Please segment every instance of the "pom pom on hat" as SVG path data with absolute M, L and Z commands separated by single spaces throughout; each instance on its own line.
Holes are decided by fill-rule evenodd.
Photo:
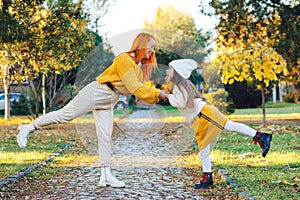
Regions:
M 177 59 L 179 60 L 174 60 L 169 63 L 170 67 L 171 65 L 177 73 L 184 78 L 187 79 L 190 77 L 192 71 L 196 69 L 197 67 L 197 62 L 191 59 Z

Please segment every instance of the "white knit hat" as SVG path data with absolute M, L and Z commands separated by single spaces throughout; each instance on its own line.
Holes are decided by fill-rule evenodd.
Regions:
M 191 59 L 177 59 L 179 60 L 174 60 L 169 63 L 169 66 L 172 66 L 177 73 L 184 78 L 187 79 L 190 77 L 192 71 L 196 69 L 197 67 L 197 62 Z

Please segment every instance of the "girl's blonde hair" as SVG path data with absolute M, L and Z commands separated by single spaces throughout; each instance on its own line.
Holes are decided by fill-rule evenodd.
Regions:
M 155 40 L 154 36 L 150 34 L 146 33 L 139 33 L 134 40 L 131 49 L 126 53 L 134 53 L 135 57 L 135 62 L 137 63 L 141 62 L 143 66 L 142 67 L 143 74 L 144 80 L 145 81 L 149 80 L 152 73 L 152 71 L 157 69 L 157 63 L 155 55 L 155 52 L 152 53 L 149 58 L 144 58 L 145 55 L 148 49 L 148 44 L 151 39 Z
M 188 94 L 187 101 L 187 107 L 190 108 L 194 107 L 194 99 L 196 98 L 200 98 L 204 101 L 208 103 L 209 103 L 209 101 L 199 93 L 195 85 L 189 80 L 182 77 L 174 70 L 174 75 L 171 81 L 176 84 L 182 94 L 184 88 L 186 90 Z

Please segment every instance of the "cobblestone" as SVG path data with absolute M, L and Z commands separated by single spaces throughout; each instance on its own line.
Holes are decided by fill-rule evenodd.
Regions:
M 97 186 L 101 174 L 100 167 L 96 165 L 84 167 L 65 167 L 61 169 L 62 171 L 48 178 L 28 181 L 26 179 L 18 181 L 17 187 L 13 185 L 9 186 L 4 190 L 0 192 L 0 195 L 5 199 L 100 199 L 137 199 L 141 200 L 152 199 L 205 199 L 198 190 L 193 189 L 194 178 L 185 174 L 184 170 L 172 164 L 183 153 L 191 139 L 185 135 L 184 131 L 178 131 L 183 126 L 178 122 L 176 130 L 166 130 L 163 132 L 174 132 L 171 134 L 164 134 L 159 130 L 166 128 L 166 124 L 154 122 L 150 125 L 146 123 L 142 123 L 138 126 L 133 127 L 130 123 L 117 124 L 120 130 L 115 133 L 113 139 L 114 144 L 112 162 L 112 171 L 117 178 L 126 182 L 126 188 L 116 188 L 108 187 L 102 188 Z M 139 110 L 132 115 L 135 116 L 143 116 L 148 115 L 150 111 L 152 118 L 157 118 L 155 111 L 143 110 Z M 43 189 L 41 191 L 41 184 Z
M 48 190 L 38 191 L 39 187 L 38 185 L 31 185 L 31 191 L 37 190 L 38 194 L 31 193 L 27 190 L 25 184 L 23 187 L 12 190 L 20 197 L 26 198 L 27 195 L 31 199 L 203 199 L 192 187 L 187 186 L 187 183 L 192 183 L 192 178 L 184 176 L 181 169 L 172 167 L 160 168 L 130 167 L 132 168 L 119 168 L 113 169 L 116 176 L 126 182 L 126 188 L 110 188 L 112 187 L 101 188 L 96 185 L 100 175 L 100 171 L 98 167 L 92 168 L 86 167 L 84 168 L 66 168 L 63 174 L 51 178 L 50 180 L 43 182 L 44 186 L 42 186 Z M 6 196 L 13 200 L 15 196 Z M 82 174 L 87 174 L 90 176 L 82 176 Z

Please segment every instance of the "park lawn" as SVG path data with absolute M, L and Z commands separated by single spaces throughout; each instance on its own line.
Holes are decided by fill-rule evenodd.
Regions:
M 233 134 L 226 131 L 219 139 L 219 143 L 215 146 L 212 158 L 218 167 L 227 169 L 232 176 L 238 180 L 240 190 L 246 192 L 257 199 L 295 199 L 299 198 L 300 184 L 300 134 L 300 126 L 273 125 L 268 128 L 275 130 L 271 132 L 275 135 L 272 140 L 272 145 L 269 153 L 264 159 L 261 155 L 261 149 L 256 145 L 249 143 L 249 138 L 239 134 Z M 254 154 L 243 159 L 241 155 L 249 152 Z
M 211 158 L 215 166 L 212 168 L 217 171 L 221 169 L 225 169 L 229 172 L 230 176 L 237 180 L 236 190 L 240 192 L 245 192 L 250 196 L 254 197 L 257 199 L 299 199 L 300 183 L 300 125 L 273 125 L 266 128 L 272 129 L 273 136 L 271 148 L 269 153 L 264 159 L 261 155 L 261 150 L 258 145 L 251 144 L 251 138 L 250 138 L 241 134 L 223 131 L 221 135 L 212 146 L 211 151 Z M 193 168 L 201 166 L 198 150 L 183 157 L 178 161 L 187 168 Z M 251 127 L 264 129 L 251 124 Z M 200 169 L 198 173 L 203 173 Z
M 260 156 L 261 151 L 258 146 L 250 143 L 251 139 L 240 134 L 234 134 L 224 131 L 215 146 L 213 144 L 211 157 L 216 166 L 216 169 L 222 168 L 228 170 L 231 175 L 238 180 L 239 190 L 245 192 L 259 199 L 263 199 L 267 196 L 270 199 L 296 199 L 299 192 L 300 150 L 300 128 L 299 124 L 291 125 L 274 125 L 266 128 L 274 133 L 271 150 L 266 159 Z M 86 155 L 84 148 L 80 142 L 79 136 L 76 132 L 75 123 L 70 123 L 63 125 L 53 125 L 38 131 L 36 136 L 30 138 L 29 145 L 24 149 L 19 149 L 16 141 L 17 129 L 17 125 L 29 121 L 25 118 L 14 118 L 8 122 L 0 119 L 0 180 L 5 179 L 8 175 L 17 173 L 24 170 L 32 164 L 39 163 L 53 153 L 63 148 L 65 144 L 76 143 L 76 146 L 62 156 L 56 158 L 55 165 L 64 165 L 80 163 L 83 159 L 90 163 L 94 161 L 98 158 Z M 176 122 L 182 119 L 180 113 L 176 108 L 168 107 L 163 107 L 159 112 L 163 112 L 167 122 Z M 195 169 L 201 165 L 198 156 L 198 152 L 183 157 L 185 167 Z M 290 104 L 284 104 L 285 110 L 284 114 L 294 113 L 299 108 L 299 104 L 294 107 Z M 79 123 L 92 123 L 90 117 L 83 119 L 79 119 Z M 242 159 L 240 155 L 250 152 L 255 155 Z M 124 116 L 124 112 L 116 113 L 116 118 Z M 276 105 L 269 108 L 276 109 L 283 107 Z M 244 111 L 238 115 L 248 116 Z M 258 128 L 256 124 L 251 126 Z M 128 111 L 124 111 L 126 116 Z M 198 173 L 202 173 L 200 169 Z M 49 173 L 52 173 L 50 169 Z
M 300 104 L 289 103 L 281 102 L 277 103 L 267 102 L 266 105 L 266 115 L 267 119 L 300 119 Z M 245 108 L 241 109 L 235 109 L 234 113 L 228 115 L 228 118 L 233 120 L 237 119 L 238 120 L 262 119 L 263 115 L 262 114 L 262 108 Z M 177 108 L 170 106 L 164 106 L 157 110 L 167 117 L 166 122 L 168 122 L 177 118 L 177 122 L 178 121 L 182 120 L 182 116 L 180 112 Z
M 266 106 L 266 118 L 269 119 L 299 119 L 300 117 L 300 104 L 286 103 L 267 103 Z M 255 119 L 262 118 L 262 108 L 248 108 L 246 109 L 235 109 L 235 111 L 233 114 L 229 115 L 229 118 L 233 120 L 238 119 L 248 118 L 249 119 Z
M 78 136 L 74 129 L 74 125 L 70 124 L 66 126 L 57 125 L 51 126 L 42 130 L 37 131 L 35 137 L 29 137 L 29 143 L 26 148 L 20 149 L 18 145 L 16 140 L 17 130 L 17 124 L 11 120 L 7 123 L 3 122 L 0 125 L 0 180 L 5 179 L 9 175 L 18 173 L 25 170 L 30 166 L 34 164 L 40 163 L 47 158 L 52 154 L 64 148 L 66 144 L 70 144 L 74 143 L 78 141 Z

